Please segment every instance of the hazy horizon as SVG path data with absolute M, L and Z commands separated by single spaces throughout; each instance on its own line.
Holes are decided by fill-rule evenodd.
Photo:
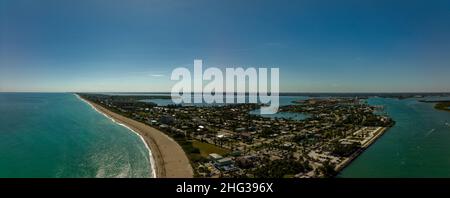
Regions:
M 178 67 L 186 67 L 192 70 L 194 59 L 202 59 L 205 67 L 276 67 L 280 68 L 280 92 L 357 93 L 414 92 L 450 92 L 450 22 L 450 1 L 410 1 L 406 2 L 349 0 L 343 1 L 283 1 L 262 0 L 256 3 L 252 1 L 162 0 L 110 1 L 93 0 L 69 1 L 46 0 L 38 1 L 19 0 L 15 1 L 0 0 L 0 92 L 169 92 L 175 81 L 170 81 L 171 71 Z

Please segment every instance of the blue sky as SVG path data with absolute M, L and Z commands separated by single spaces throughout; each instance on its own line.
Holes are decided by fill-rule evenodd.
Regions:
M 203 59 L 204 67 L 280 67 L 280 90 L 287 92 L 379 92 L 450 91 L 450 1 L 356 1 L 232 0 L 122 0 L 81 0 L 77 1 L 53 0 L 0 0 L 0 91 L 169 91 L 175 82 L 170 81 L 171 71 L 177 67 L 192 67 L 194 59 Z

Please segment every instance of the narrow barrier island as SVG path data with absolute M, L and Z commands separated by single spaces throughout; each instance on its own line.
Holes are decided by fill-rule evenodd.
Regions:
M 333 177 L 387 131 L 395 123 L 389 116 L 378 113 L 383 107 L 367 105 L 366 100 L 355 97 L 343 97 L 313 98 L 294 102 L 294 104 L 280 107 L 279 114 L 284 115 L 300 114 L 305 116 L 281 117 L 275 116 L 269 117 L 253 113 L 265 104 L 196 105 L 175 105 L 157 106 L 151 99 L 167 99 L 166 96 L 134 96 L 91 94 L 78 94 L 89 101 L 103 112 L 108 112 L 121 122 L 142 133 L 154 153 L 158 176 L 187 176 L 215 178 L 220 177 L 245 178 L 300 178 Z M 140 130 L 147 127 L 148 131 Z

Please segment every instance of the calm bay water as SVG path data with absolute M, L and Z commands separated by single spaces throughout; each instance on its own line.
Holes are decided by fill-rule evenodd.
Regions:
M 450 177 L 450 112 L 436 110 L 433 103 L 423 103 L 414 98 L 401 100 L 390 98 L 369 98 L 368 103 L 372 105 L 377 105 L 384 106 L 384 110 L 380 113 L 386 113 L 396 121 L 396 125 L 389 130 L 346 168 L 341 173 L 339 177 L 424 177 Z M 306 115 L 287 113 L 282 112 L 272 115 L 262 115 L 274 118 L 287 118 L 300 120 L 306 118 Z M 309 98 L 304 96 L 280 96 L 280 105 L 288 105 L 297 100 L 303 100 Z M 171 100 L 157 100 L 152 101 L 163 106 L 171 103 Z M 428 97 L 427 100 L 450 100 L 448 97 Z M 251 114 L 258 114 L 258 110 L 254 110 Z
M 114 123 L 109 119 L 98 113 L 85 103 L 72 94 L 16 93 L 0 93 L 0 177 L 109 177 L 150 177 L 151 173 L 148 152 L 139 137 L 127 129 Z
M 127 129 L 114 123 L 71 94 L 4 93 L 0 95 L 0 177 L 151 177 L 151 169 L 148 158 L 148 152 L 139 137 Z M 384 98 L 369 98 L 368 104 L 384 106 L 384 111 L 396 121 L 396 125 L 388 131 L 345 169 L 338 177 L 450 177 L 450 112 L 434 110 L 432 103 L 422 103 L 414 99 L 407 99 L 403 100 Z M 292 101 L 308 98 L 303 96 L 280 96 L 280 105 L 289 105 Z M 170 100 L 154 101 L 160 105 L 172 104 Z M 295 117 L 300 115 L 289 115 Z
M 310 98 L 306 96 L 279 96 L 279 102 L 280 106 L 294 104 L 293 101 L 304 100 Z M 159 106 L 164 106 L 176 104 L 170 99 L 146 99 L 141 101 L 146 102 L 151 102 L 156 104 Z M 214 103 L 212 104 L 208 104 L 203 101 L 202 103 L 194 103 L 184 104 L 184 103 L 181 105 L 186 105 L 193 106 L 191 105 L 198 106 L 219 105 L 224 105 L 222 104 L 218 104 Z M 201 95 L 197 94 L 193 94 L 191 98 L 192 103 L 195 99 L 201 99 L 204 97 Z M 247 102 L 249 101 L 248 96 L 237 96 L 233 97 L 235 101 L 236 102 L 238 98 L 245 99 L 246 103 Z M 152 96 L 169 96 L 171 95 L 163 94 L 143 94 L 141 95 Z M 111 94 L 114 95 L 137 95 L 135 94 Z M 222 101 L 226 101 L 227 96 L 224 96 Z M 212 98 L 208 98 L 211 99 L 212 101 Z
M 414 177 L 450 177 L 450 112 L 435 110 L 432 103 L 425 103 L 419 102 L 415 99 L 407 99 L 403 100 L 378 98 L 372 98 L 368 100 L 369 104 L 385 106 L 384 111 L 396 121 L 396 125 L 389 130 L 372 145 L 360 156 L 341 172 L 340 177 L 405 177 L 409 178 Z
M 433 103 L 423 103 L 414 98 L 401 100 L 390 98 L 370 98 L 366 101 L 371 105 L 379 105 L 385 107 L 381 113 L 386 113 L 396 121 L 396 125 L 389 130 L 345 169 L 341 173 L 338 177 L 450 177 L 450 112 L 436 110 Z M 276 114 L 263 116 L 274 118 L 286 118 L 300 120 L 307 118 L 308 116 L 304 114 L 280 112 Z M 291 101 L 309 99 L 306 96 L 280 96 L 280 105 L 288 105 L 293 103 Z M 172 104 L 171 100 L 152 100 L 157 104 L 162 106 Z M 448 97 L 428 97 L 427 100 L 450 100 Z M 258 114 L 258 109 L 249 113 Z
M 300 113 L 282 112 L 278 112 L 274 114 L 260 114 L 260 109 L 255 110 L 248 112 L 253 115 L 261 115 L 259 116 L 275 119 L 275 118 L 280 119 L 303 120 L 310 117 L 308 115 Z M 279 102 L 280 106 L 295 104 L 293 102 L 295 101 L 308 99 L 308 97 L 304 96 L 280 96 L 279 98 Z M 163 106 L 172 105 L 175 103 L 170 99 L 146 99 L 148 100 L 143 100 L 141 101 L 147 102 L 151 102 L 156 104 L 159 106 Z M 199 103 L 181 104 L 184 105 L 204 106 L 219 105 L 224 105 L 222 104 L 208 104 L 204 102 L 203 103 Z M 194 101 L 194 98 L 202 98 L 202 96 L 195 93 L 192 97 L 192 101 Z M 238 97 L 246 99 L 245 100 L 245 101 L 249 101 L 247 96 L 239 96 L 234 98 L 237 99 Z M 227 97 L 224 97 L 224 101 L 225 99 Z M 148 95 L 152 95 L 150 94 L 145 94 Z

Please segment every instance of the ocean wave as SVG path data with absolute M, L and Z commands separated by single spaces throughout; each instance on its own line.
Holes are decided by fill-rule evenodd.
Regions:
M 426 133 L 425 137 L 427 137 L 432 134 L 435 130 L 434 128 L 430 130 Z
M 153 178 L 156 178 L 156 174 L 155 163 L 152 153 L 149 146 L 143 137 L 138 133 L 126 125 L 122 123 L 118 122 L 113 118 L 100 111 L 91 104 L 76 94 L 74 94 L 76 97 L 87 104 L 93 109 L 97 112 L 101 114 L 116 124 L 117 124 L 129 130 L 138 136 L 144 144 L 148 152 L 149 161 L 151 166 L 151 173 Z

